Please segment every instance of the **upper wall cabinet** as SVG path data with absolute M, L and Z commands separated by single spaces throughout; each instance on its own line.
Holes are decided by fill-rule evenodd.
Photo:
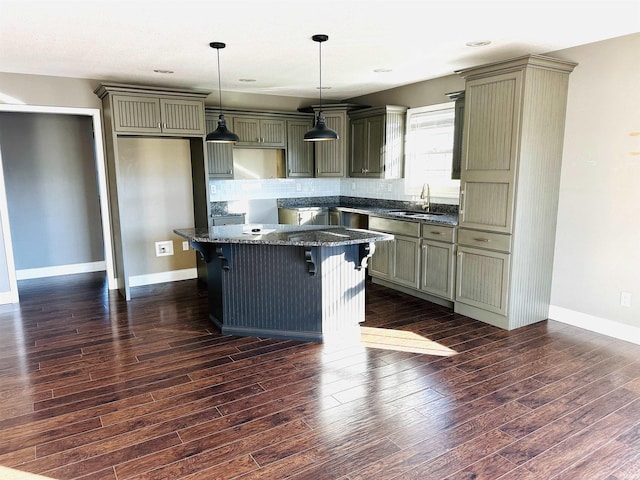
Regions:
M 232 179 L 234 175 L 233 168 L 233 145 L 230 143 L 224 143 L 206 142 L 206 148 L 208 164 L 208 172 L 210 177 Z M 207 132 L 214 131 L 217 127 L 217 119 L 206 117 L 206 126 Z
M 327 127 L 337 132 L 338 136 L 338 140 L 313 142 L 315 151 L 315 177 L 345 177 L 347 173 L 348 169 L 349 135 L 350 137 L 349 118 L 348 114 L 351 110 L 363 108 L 363 105 L 349 104 L 328 104 L 322 106 L 322 111 L 324 115 Z M 311 107 L 316 116 L 320 109 L 319 105 L 315 105 Z
M 404 144 L 406 115 L 407 108 L 402 106 L 384 106 L 363 109 L 355 111 L 349 113 L 351 129 L 350 144 L 350 164 L 349 172 L 351 177 L 392 178 L 401 178 L 403 173 Z
M 209 92 L 199 92 L 171 89 L 164 89 L 117 84 L 102 84 L 94 91 L 103 101 L 103 107 L 111 110 L 112 128 L 118 134 L 142 134 L 168 136 L 200 136 L 205 134 L 204 100 Z
M 287 147 L 286 151 L 287 173 L 287 177 L 314 177 L 314 169 L 313 142 L 304 141 L 304 134 L 313 128 L 313 118 L 306 119 L 287 120 Z
M 234 115 L 232 118 L 232 131 L 238 135 L 240 140 L 235 145 L 241 147 L 272 148 L 285 148 L 286 144 L 286 123 L 284 119 L 256 116 L 239 116 Z

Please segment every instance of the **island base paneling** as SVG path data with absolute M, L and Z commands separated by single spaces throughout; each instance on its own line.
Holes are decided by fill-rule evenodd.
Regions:
M 365 268 L 361 266 L 371 247 L 367 244 L 304 247 L 298 246 L 239 244 L 209 244 L 203 243 L 198 246 L 207 258 L 210 318 L 225 334 L 316 341 L 357 338 L 359 334 L 359 323 L 365 319 L 364 302 Z

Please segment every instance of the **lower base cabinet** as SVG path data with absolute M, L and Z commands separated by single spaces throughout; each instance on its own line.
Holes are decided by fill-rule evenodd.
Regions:
M 434 295 L 453 301 L 454 299 L 454 282 L 455 264 L 454 245 L 442 242 L 422 239 L 421 248 L 421 274 L 420 289 L 425 292 Z
M 314 207 L 292 208 L 279 207 L 278 210 L 278 223 L 281 224 L 306 225 L 329 225 L 329 213 L 327 207 Z
M 376 250 L 369 262 L 369 275 L 391 285 L 403 286 L 402 291 L 429 299 L 436 297 L 445 300 L 449 306 L 454 299 L 455 257 L 455 227 L 388 219 L 371 216 L 369 220 L 369 229 L 394 234 L 395 240 L 376 244 Z
M 464 304 L 501 315 L 506 315 L 508 296 L 508 279 L 510 259 L 510 254 L 501 252 L 463 246 L 458 246 L 456 302 Z

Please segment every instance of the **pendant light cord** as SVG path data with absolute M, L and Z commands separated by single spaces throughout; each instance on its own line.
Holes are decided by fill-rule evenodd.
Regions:
M 319 88 L 320 112 L 322 109 L 322 42 L 318 42 L 319 46 Z
M 222 115 L 222 107 L 221 84 L 220 77 L 221 79 L 220 66 L 220 62 L 219 57 L 220 49 L 216 47 L 217 53 L 217 65 L 218 75 L 219 105 L 219 115 Z

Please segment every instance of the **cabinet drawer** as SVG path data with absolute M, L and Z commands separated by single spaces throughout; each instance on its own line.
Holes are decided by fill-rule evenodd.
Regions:
M 393 234 L 397 234 L 415 237 L 419 237 L 420 224 L 416 222 L 413 222 L 383 218 L 379 217 L 371 216 L 369 218 L 369 229 L 374 230 L 381 231 Z
M 441 241 L 449 243 L 454 243 L 454 228 L 444 226 L 428 224 L 422 224 L 422 238 L 433 240 Z
M 507 252 L 511 252 L 511 235 L 485 232 L 460 228 L 458 231 L 458 244 L 462 245 L 466 245 L 493 250 Z

